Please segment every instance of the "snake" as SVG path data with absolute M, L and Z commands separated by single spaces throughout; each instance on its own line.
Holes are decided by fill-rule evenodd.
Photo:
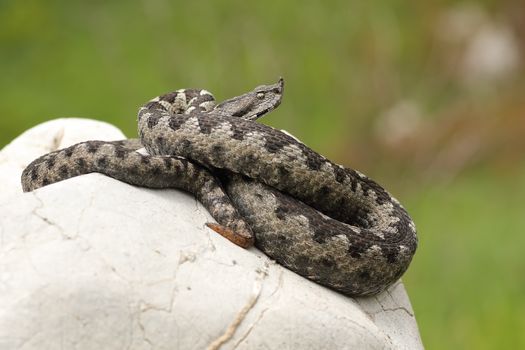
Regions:
M 32 162 L 24 169 L 21 177 L 22 189 L 26 192 L 83 174 L 97 172 L 132 185 L 156 189 L 175 188 L 190 192 L 209 212 L 216 222 L 206 223 L 209 227 L 241 247 L 248 248 L 253 246 L 284 267 L 314 282 L 350 297 L 374 295 L 383 291 L 399 279 L 408 268 L 418 244 L 415 225 L 404 207 L 380 185 L 360 172 L 334 163 L 311 149 L 290 134 L 258 122 L 259 118 L 281 105 L 284 88 L 283 78 L 274 84 L 262 85 L 244 94 L 216 103 L 212 94 L 205 89 L 181 89 L 156 97 L 140 107 L 138 114 L 138 138 L 115 141 L 86 141 L 43 155 Z

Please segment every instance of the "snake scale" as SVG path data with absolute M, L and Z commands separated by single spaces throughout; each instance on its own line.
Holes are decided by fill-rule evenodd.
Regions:
M 276 84 L 260 86 L 249 92 L 216 105 L 213 96 L 205 90 L 193 89 L 178 90 L 152 99 L 138 111 L 139 138 L 112 142 L 86 141 L 40 157 L 27 166 L 22 175 L 22 190 L 28 191 L 75 176 L 92 172 L 98 172 L 133 185 L 155 188 L 178 188 L 192 193 L 207 209 L 217 222 L 207 225 L 242 247 L 256 246 L 267 255 L 289 269 L 313 281 L 349 296 L 372 295 L 380 292 L 397 280 L 406 270 L 418 246 L 415 225 L 401 204 L 377 183 L 357 171 L 334 164 L 286 133 L 256 122 L 258 118 L 280 105 L 284 84 L 281 78 Z M 136 152 L 144 147 L 147 152 Z

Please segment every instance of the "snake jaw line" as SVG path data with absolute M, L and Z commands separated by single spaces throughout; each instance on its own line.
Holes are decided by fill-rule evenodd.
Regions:
M 255 88 L 254 90 L 244 94 L 224 101 L 216 106 L 214 110 L 218 112 L 221 115 L 233 116 L 247 120 L 255 120 L 279 106 L 282 99 L 284 88 L 284 81 L 281 77 L 277 83 L 269 85 L 262 85 Z

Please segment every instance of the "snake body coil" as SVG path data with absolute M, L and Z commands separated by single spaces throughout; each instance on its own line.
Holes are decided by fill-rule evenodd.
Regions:
M 417 247 L 417 238 L 414 224 L 403 207 L 381 186 L 357 171 L 336 165 L 285 133 L 254 121 L 280 104 L 284 85 L 281 79 L 277 84 L 257 87 L 250 92 L 215 105 L 213 97 L 208 91 L 192 89 L 180 90 L 153 99 L 139 110 L 138 119 L 140 140 L 129 140 L 110 142 L 88 141 L 43 156 L 32 162 L 23 172 L 22 183 L 25 192 L 48 184 L 90 172 L 99 172 L 134 185 L 156 188 L 176 187 L 193 193 L 219 223 L 209 225 L 240 245 L 249 246 L 254 240 L 257 247 L 284 266 L 307 278 L 351 296 L 376 294 L 397 280 L 407 268 Z M 142 147 L 146 148 L 148 156 L 135 151 Z

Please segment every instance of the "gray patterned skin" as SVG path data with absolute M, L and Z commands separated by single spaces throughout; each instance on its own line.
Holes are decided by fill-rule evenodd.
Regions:
M 380 292 L 397 280 L 407 269 L 417 247 L 416 228 L 405 209 L 381 186 L 357 171 L 336 165 L 287 134 L 254 121 L 280 105 L 284 84 L 282 79 L 276 84 L 258 87 L 245 94 L 225 101 L 215 106 L 213 97 L 208 91 L 193 89 L 179 90 L 153 99 L 139 110 L 138 119 L 140 140 L 128 140 L 112 142 L 88 141 L 43 156 L 32 162 L 23 172 L 21 183 L 25 192 L 45 185 L 90 172 L 99 172 L 133 185 L 155 188 L 179 188 L 193 193 L 210 212 L 219 224 L 211 227 L 241 246 L 249 246 L 253 243 L 266 254 L 287 268 L 309 279 L 350 296 L 372 295 Z M 149 156 L 135 152 L 145 146 Z

